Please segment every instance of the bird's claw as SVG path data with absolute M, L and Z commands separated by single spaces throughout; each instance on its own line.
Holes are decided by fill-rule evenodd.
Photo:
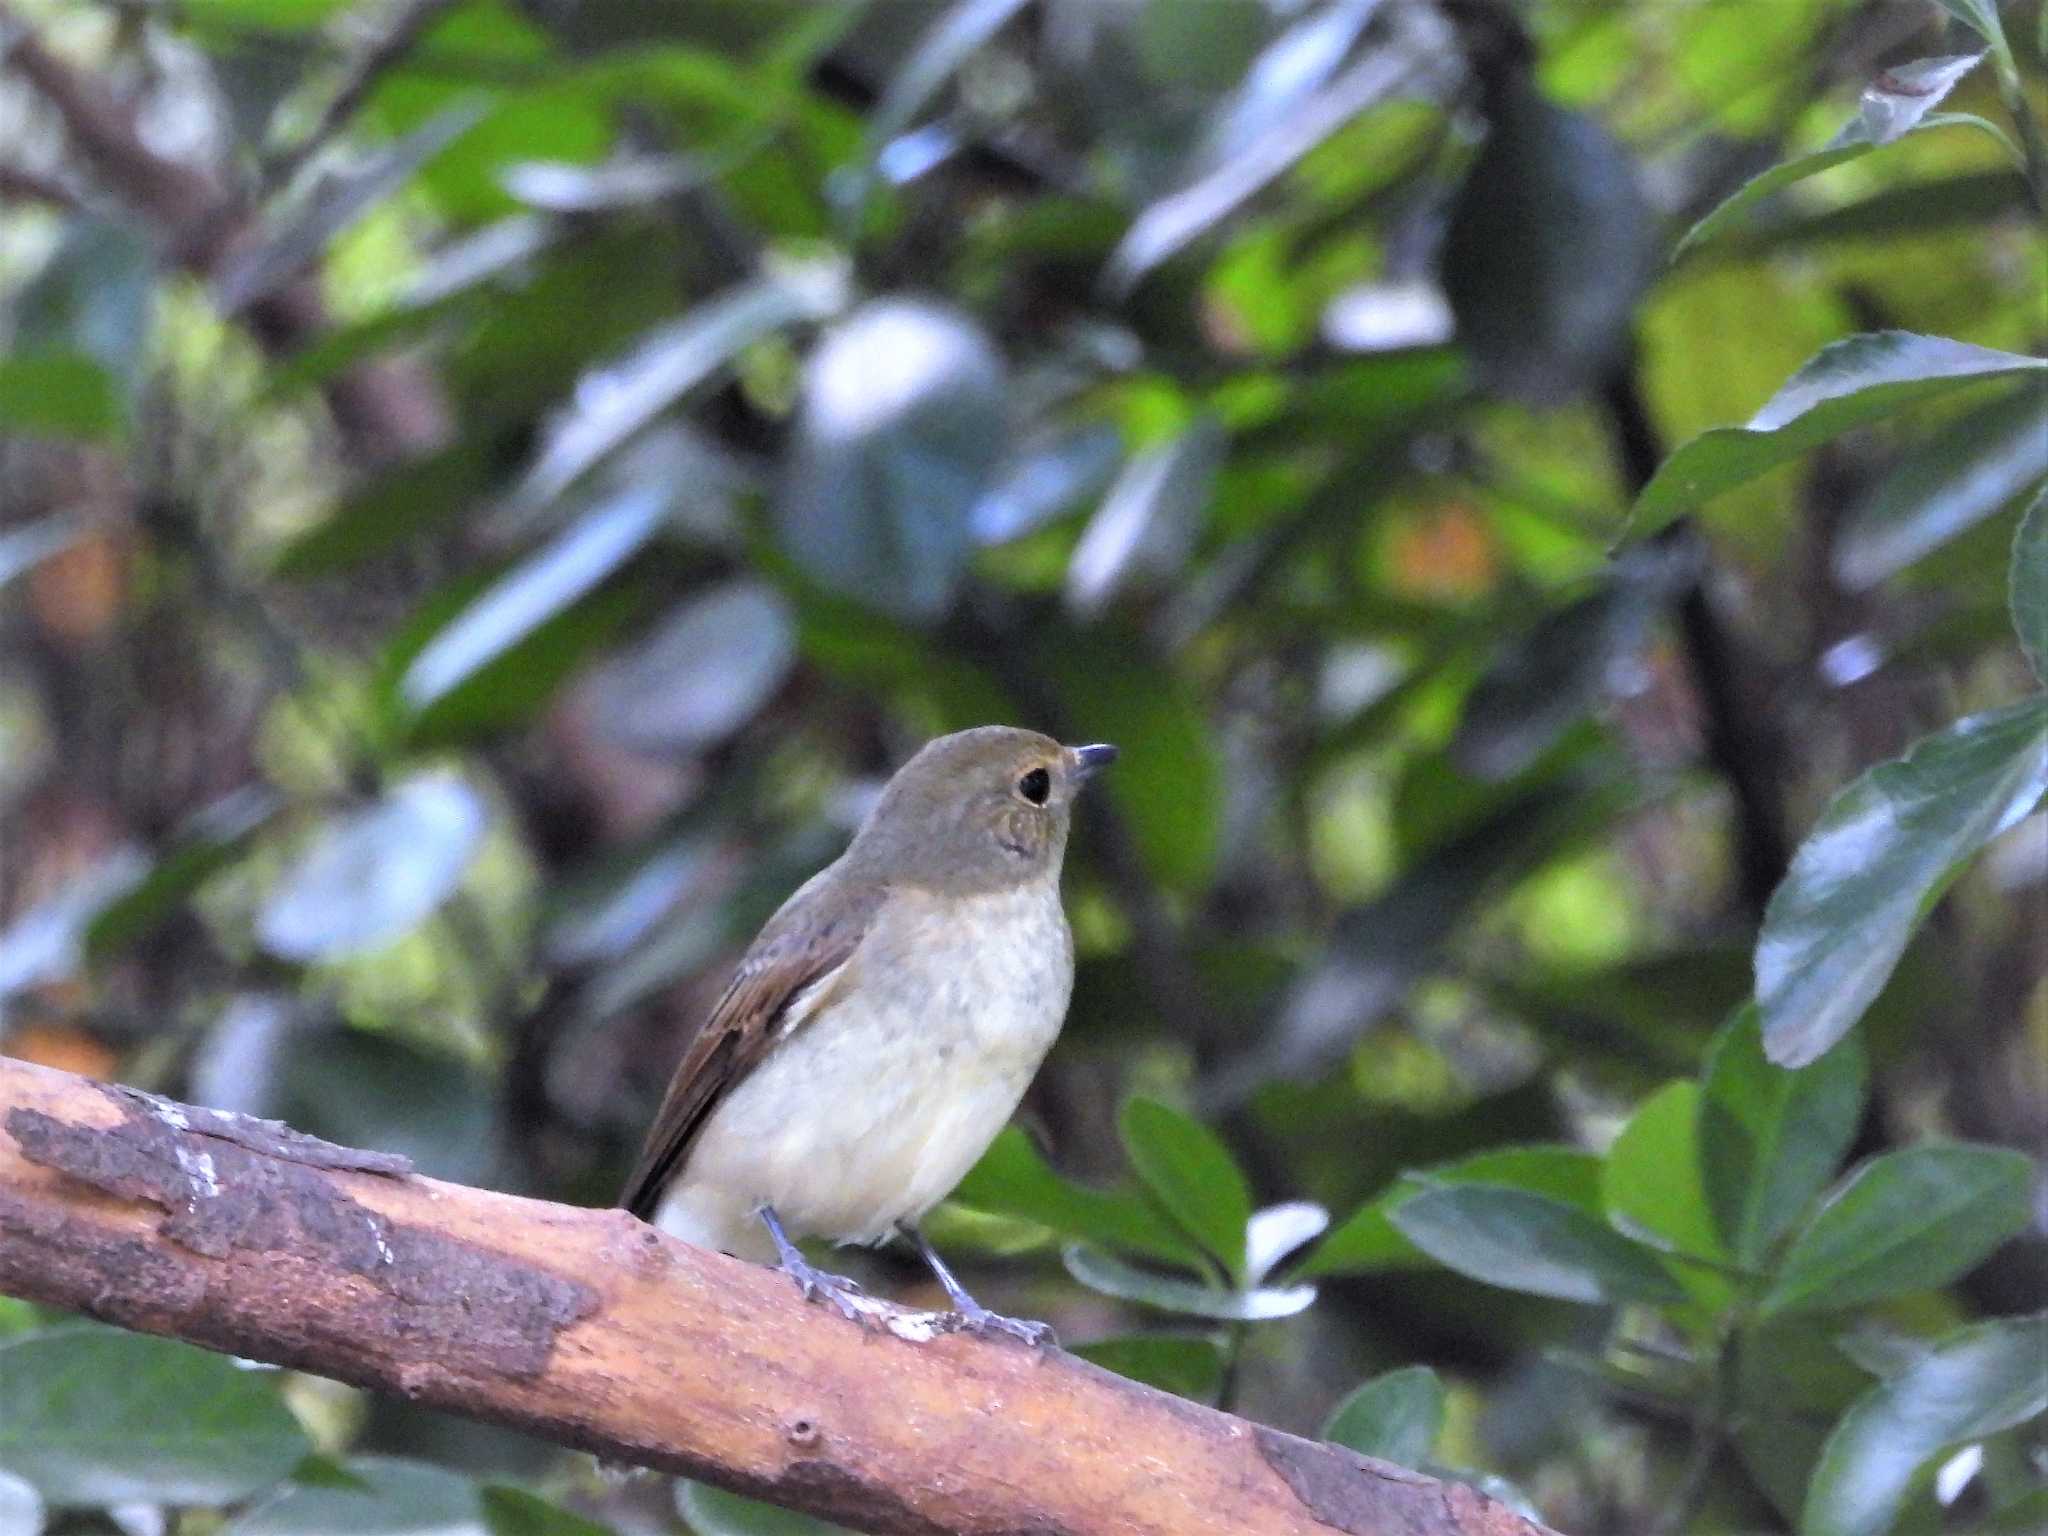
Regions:
M 946 1330 L 982 1336 L 1003 1335 L 1017 1339 L 1031 1347 L 1041 1349 L 1057 1348 L 1058 1340 L 1052 1327 L 1044 1322 L 1014 1318 L 999 1314 L 977 1304 L 957 1308 L 944 1314 Z
M 781 1269 L 796 1285 L 806 1302 L 829 1304 L 845 1318 L 867 1328 L 870 1321 L 869 1310 L 856 1299 L 864 1296 L 862 1288 L 852 1280 L 820 1270 L 800 1259 L 784 1260 Z

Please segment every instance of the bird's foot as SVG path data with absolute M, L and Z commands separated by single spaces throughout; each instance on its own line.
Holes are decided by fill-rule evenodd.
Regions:
M 945 1331 L 966 1333 L 983 1337 L 1003 1335 L 1017 1339 L 1029 1346 L 1041 1349 L 1057 1348 L 1058 1340 L 1052 1327 L 1044 1322 L 1014 1318 L 993 1312 L 963 1295 L 952 1310 L 943 1314 Z
M 795 1283 L 805 1301 L 829 1304 L 845 1318 L 867 1328 L 871 1318 L 871 1310 L 859 1285 L 850 1279 L 818 1269 L 799 1256 L 792 1254 L 784 1257 L 778 1268 Z

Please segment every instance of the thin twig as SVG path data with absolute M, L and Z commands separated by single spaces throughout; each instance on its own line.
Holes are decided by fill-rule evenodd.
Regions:
M 272 188 L 284 185 L 348 123 L 381 77 L 404 58 L 421 37 L 453 4 L 453 0 L 411 0 L 400 10 L 385 33 L 357 56 L 311 130 L 296 144 L 281 153 L 267 169 L 264 182 Z

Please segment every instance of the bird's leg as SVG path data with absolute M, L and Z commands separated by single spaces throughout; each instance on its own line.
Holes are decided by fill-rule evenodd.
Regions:
M 868 1314 L 855 1299 L 862 1294 L 859 1286 L 849 1279 L 822 1271 L 811 1265 L 788 1238 L 772 1206 L 762 1204 L 756 1213 L 767 1229 L 778 1251 L 780 1271 L 791 1278 L 807 1301 L 827 1301 L 849 1320 L 867 1326 Z
M 990 1311 L 975 1300 L 953 1274 L 919 1229 L 909 1224 L 899 1224 L 898 1231 L 914 1245 L 952 1303 L 948 1326 L 953 1330 L 977 1334 L 1003 1333 L 1036 1347 L 1056 1347 L 1057 1339 L 1051 1327 L 1042 1322 L 1012 1318 Z

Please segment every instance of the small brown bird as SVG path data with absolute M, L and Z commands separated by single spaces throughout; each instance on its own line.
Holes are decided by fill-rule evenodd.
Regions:
M 851 1320 L 863 1316 L 854 1283 L 811 1267 L 792 1244 L 792 1233 L 872 1246 L 898 1233 L 914 1244 L 952 1301 L 951 1326 L 1045 1342 L 1048 1328 L 988 1312 L 962 1288 L 917 1228 L 924 1215 L 950 1193 L 1006 1123 L 1059 1032 L 1071 993 L 1074 953 L 1058 890 L 1073 801 L 1084 782 L 1117 756 L 1112 745 L 1064 746 L 1036 732 L 989 725 L 932 740 L 895 774 L 845 852 L 796 891 L 762 929 L 681 1061 L 620 1204 L 676 1236 L 743 1257 L 776 1261 L 809 1299 L 829 1301 Z

